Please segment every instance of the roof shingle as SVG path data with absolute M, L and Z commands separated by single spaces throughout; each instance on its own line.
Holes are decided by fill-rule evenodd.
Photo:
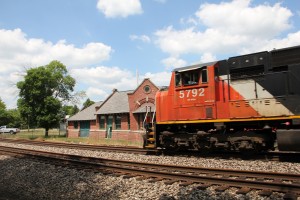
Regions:
M 100 108 L 96 113 L 97 114 L 108 114 L 125 113 L 129 113 L 129 107 L 128 96 L 127 94 L 132 92 L 132 90 L 128 91 L 119 91 L 115 90 L 113 94 L 106 99 L 102 106 Z
M 96 107 L 102 106 L 100 105 L 104 102 L 102 101 L 98 102 L 97 102 L 83 110 L 79 112 L 73 116 L 68 119 L 68 121 L 72 121 L 89 120 L 96 120 Z

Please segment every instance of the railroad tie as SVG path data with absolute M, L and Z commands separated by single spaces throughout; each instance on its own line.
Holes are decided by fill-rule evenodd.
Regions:
M 222 185 L 224 186 L 220 186 L 215 189 L 217 192 L 223 192 L 229 188 L 229 186 L 227 185 Z
M 198 188 L 196 189 L 203 190 L 207 189 L 207 188 L 212 186 L 212 184 L 202 184 L 196 187 Z
M 243 187 L 239 189 L 236 193 L 237 194 L 241 194 L 245 195 L 251 191 L 251 189 L 247 187 Z
M 161 178 L 157 177 L 158 178 L 154 178 L 148 181 L 150 183 L 157 182 L 165 180 L 165 178 Z
M 297 200 L 298 197 L 299 196 L 294 193 L 286 193 L 283 197 L 284 200 Z
M 177 180 L 167 180 L 169 181 L 165 181 L 164 184 L 168 185 L 172 185 L 174 183 L 179 181 Z
M 151 177 L 144 176 L 140 176 L 135 179 L 138 181 L 140 181 L 145 180 L 150 178 Z
M 273 191 L 266 189 L 264 189 L 260 191 L 259 192 L 258 194 L 262 196 L 271 196 L 271 195 Z
M 194 182 L 189 181 L 186 181 L 182 182 L 178 185 L 181 186 L 188 186 L 193 184 Z
M 124 175 L 123 178 L 125 179 L 129 179 L 135 177 L 135 175 L 134 175 L 126 174 L 128 175 Z

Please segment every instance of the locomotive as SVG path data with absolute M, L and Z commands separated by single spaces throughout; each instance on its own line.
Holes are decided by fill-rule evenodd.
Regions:
M 300 46 L 286 48 L 260 52 L 228 58 L 223 60 L 173 69 L 169 87 L 158 91 L 156 95 L 156 109 L 155 114 L 156 121 L 151 128 L 146 129 L 146 148 L 160 148 L 174 151 L 182 149 L 193 149 L 201 151 L 221 150 L 232 151 L 250 151 L 259 152 L 277 149 L 281 151 L 300 151 Z

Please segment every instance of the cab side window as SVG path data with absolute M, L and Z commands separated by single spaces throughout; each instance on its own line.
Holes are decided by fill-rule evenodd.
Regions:
M 195 85 L 199 83 L 199 70 L 191 70 L 193 71 L 188 71 L 183 73 L 183 78 L 182 76 L 183 81 L 183 85 L 187 86 L 188 85 Z
M 182 86 L 181 74 L 180 73 L 176 73 L 175 76 L 175 81 L 176 87 Z
M 208 83 L 208 79 L 207 68 L 206 67 L 202 69 L 201 74 L 201 79 L 202 81 L 200 82 L 204 83 Z
M 185 86 L 198 85 L 200 81 L 200 83 L 208 83 L 208 74 L 207 67 L 202 67 L 201 69 L 191 70 L 190 71 L 178 72 L 175 73 L 175 86 L 178 87 Z

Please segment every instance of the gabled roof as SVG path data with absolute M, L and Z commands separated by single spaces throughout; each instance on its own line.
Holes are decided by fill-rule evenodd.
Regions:
M 145 78 L 136 88 L 136 89 L 131 91 L 130 94 L 132 94 L 136 92 L 141 86 L 145 81 L 148 81 L 155 87 L 159 90 L 159 87 L 154 84 L 150 79 L 151 78 Z
M 132 90 L 128 91 L 122 91 L 114 90 L 112 94 L 105 100 L 100 108 L 96 113 L 97 114 L 108 114 L 125 113 L 129 113 L 129 107 L 128 96 L 127 94 L 132 92 Z
M 99 101 L 101 102 L 97 102 L 81 111 L 76 114 L 68 119 L 68 121 L 74 121 L 91 120 L 96 120 L 96 114 L 95 116 L 96 111 L 96 107 L 98 107 L 102 105 L 103 101 Z

